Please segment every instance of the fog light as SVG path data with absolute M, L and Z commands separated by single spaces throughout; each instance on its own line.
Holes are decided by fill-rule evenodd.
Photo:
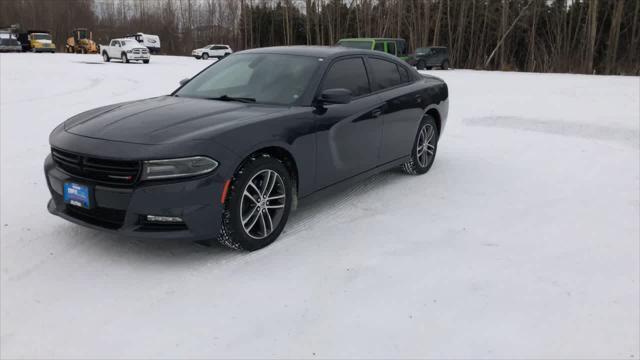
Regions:
M 166 223 L 182 223 L 183 219 L 180 217 L 165 216 L 147 215 L 145 219 L 149 222 Z

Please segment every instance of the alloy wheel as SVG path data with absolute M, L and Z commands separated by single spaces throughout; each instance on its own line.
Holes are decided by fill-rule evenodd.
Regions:
M 435 131 L 434 127 L 430 124 L 425 124 L 420 131 L 417 143 L 417 161 L 421 167 L 426 167 L 434 156 L 435 148 Z
M 262 239 L 268 236 L 277 228 L 281 221 L 285 210 L 286 198 L 286 192 L 284 183 L 281 177 L 276 171 L 269 169 L 264 169 L 255 174 L 249 181 L 243 191 L 240 205 L 241 223 L 246 234 L 252 238 L 257 239 Z

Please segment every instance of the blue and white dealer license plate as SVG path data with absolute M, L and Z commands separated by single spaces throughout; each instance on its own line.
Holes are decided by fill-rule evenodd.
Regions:
M 90 192 L 88 186 L 75 183 L 65 183 L 63 192 L 64 196 L 64 202 L 72 205 L 88 209 L 91 207 L 90 198 Z

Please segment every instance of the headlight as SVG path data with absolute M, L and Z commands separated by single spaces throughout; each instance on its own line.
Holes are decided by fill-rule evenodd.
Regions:
M 201 156 L 194 157 L 174 159 L 145 161 L 143 164 L 142 180 L 165 179 L 192 176 L 208 173 L 217 168 L 218 162 L 210 158 Z
M 127 50 L 127 53 L 132 53 L 132 50 Z

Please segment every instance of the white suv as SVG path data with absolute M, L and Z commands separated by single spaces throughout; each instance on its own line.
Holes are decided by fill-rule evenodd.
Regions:
M 234 52 L 232 50 L 228 45 L 215 44 L 211 44 L 213 45 L 208 45 L 202 48 L 193 50 L 192 55 L 197 59 L 201 59 L 206 60 L 211 57 L 215 58 L 220 59 Z

